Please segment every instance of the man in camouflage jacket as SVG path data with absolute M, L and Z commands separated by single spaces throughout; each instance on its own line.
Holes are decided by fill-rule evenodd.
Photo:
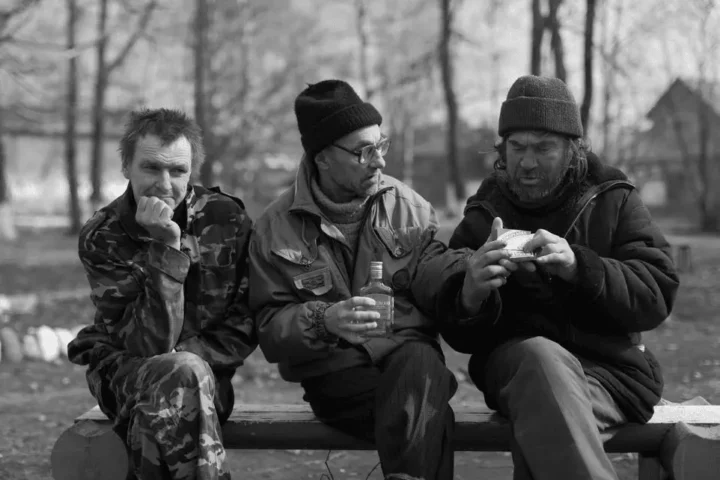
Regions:
M 84 328 L 69 345 L 69 359 L 76 364 L 88 365 L 87 378 L 90 390 L 103 412 L 115 421 L 116 430 L 125 436 L 131 452 L 132 471 L 139 479 L 230 479 L 223 465 L 225 456 L 220 427 L 233 410 L 234 396 L 231 380 L 236 370 L 257 345 L 247 302 L 247 243 L 252 224 L 241 201 L 221 192 L 187 184 L 192 169 L 197 169 L 203 157 L 200 131 L 194 121 L 177 111 L 162 109 L 133 112 L 120 147 L 124 174 L 130 181 L 125 193 L 95 214 L 81 229 L 78 252 L 91 286 L 91 297 L 96 309 L 94 324 Z

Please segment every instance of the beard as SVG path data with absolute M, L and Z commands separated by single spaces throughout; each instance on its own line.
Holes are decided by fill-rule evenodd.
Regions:
M 560 188 L 568 173 L 569 167 L 566 165 L 559 171 L 549 173 L 536 169 L 532 171 L 523 170 L 518 166 L 512 173 L 506 170 L 502 170 L 498 172 L 500 178 L 505 182 L 512 193 L 522 202 L 536 202 L 548 199 L 554 195 Z M 521 180 L 526 178 L 537 179 L 537 183 L 533 185 L 522 184 Z

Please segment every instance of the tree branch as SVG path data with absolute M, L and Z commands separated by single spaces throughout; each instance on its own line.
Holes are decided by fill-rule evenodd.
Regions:
M 108 63 L 106 66 L 105 74 L 109 77 L 110 73 L 121 65 L 138 40 L 142 37 L 149 23 L 153 11 L 157 4 L 157 0 L 151 0 L 146 6 L 138 22 L 137 28 L 113 61 Z

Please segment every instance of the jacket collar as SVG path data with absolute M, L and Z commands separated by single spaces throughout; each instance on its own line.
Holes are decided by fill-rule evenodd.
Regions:
M 129 182 L 126 191 L 118 198 L 118 213 L 120 221 L 128 235 L 135 240 L 144 241 L 151 241 L 152 238 L 144 227 L 140 226 L 135 219 L 137 205 Z M 182 230 L 187 230 L 196 214 L 195 210 L 198 203 L 194 189 L 192 185 L 188 185 L 188 190 L 182 205 L 175 208 L 175 215 L 182 215 L 185 222 L 185 228 Z M 173 219 L 177 221 L 179 219 L 174 216 Z
M 313 176 L 317 174 L 315 168 L 311 163 L 308 157 L 304 154 L 300 162 L 293 187 L 294 191 L 293 200 L 289 210 L 291 212 L 304 212 L 312 214 L 322 219 L 324 216 L 316 202 L 311 190 L 311 181 Z M 369 200 L 368 207 L 376 198 L 395 187 L 391 186 L 382 187 L 383 182 L 381 182 L 381 188 Z

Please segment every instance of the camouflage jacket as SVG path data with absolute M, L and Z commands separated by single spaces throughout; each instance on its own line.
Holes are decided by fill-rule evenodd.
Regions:
M 130 188 L 121 196 L 95 214 L 82 228 L 79 239 L 79 254 L 91 287 L 91 298 L 96 308 L 94 324 L 84 328 L 68 346 L 69 359 L 74 363 L 95 368 L 120 354 L 143 357 L 148 357 L 173 351 L 187 351 L 199 355 L 215 370 L 235 370 L 257 345 L 252 318 L 247 306 L 247 247 L 252 224 L 240 200 L 213 189 L 191 186 L 185 200 L 185 207 L 175 211 L 187 211 L 180 222 L 182 230 L 181 251 L 151 239 L 146 230 L 135 222 L 135 203 Z

